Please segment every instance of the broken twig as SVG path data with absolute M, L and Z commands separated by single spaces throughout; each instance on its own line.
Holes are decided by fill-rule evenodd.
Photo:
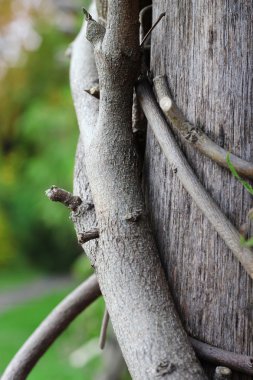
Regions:
M 79 196 L 75 196 L 71 193 L 63 189 L 59 188 L 53 185 L 50 189 L 46 190 L 46 192 L 45 193 L 50 200 L 55 202 L 59 202 L 63 204 L 73 211 L 76 211 L 79 206 L 81 205 L 82 201 L 80 197 Z

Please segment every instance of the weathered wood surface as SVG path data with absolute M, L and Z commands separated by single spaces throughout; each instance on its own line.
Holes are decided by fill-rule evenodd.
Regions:
M 252 142 L 253 138 L 252 120 L 253 108 L 252 76 L 253 58 L 252 20 L 253 10 L 253 2 L 248 0 L 240 2 L 234 0 L 220 1 L 180 0 L 162 1 L 154 0 L 153 19 L 166 10 L 166 17 L 153 33 L 151 60 L 153 75 L 167 74 L 172 94 L 178 105 L 190 122 L 199 124 L 214 141 L 227 150 L 247 160 L 253 160 Z M 168 165 L 155 140 L 153 135 L 149 130 L 148 134 L 145 170 L 147 199 L 149 203 L 152 220 L 161 256 L 174 297 L 185 327 L 191 335 L 208 343 L 230 351 L 249 355 L 253 355 L 253 284 L 249 277 L 186 193 Z M 227 170 L 219 167 L 184 143 L 182 147 L 192 167 L 196 172 L 199 179 L 234 225 L 238 228 L 246 219 L 247 212 L 252 205 L 252 198 L 232 176 Z M 247 379 L 240 374 L 239 379 Z

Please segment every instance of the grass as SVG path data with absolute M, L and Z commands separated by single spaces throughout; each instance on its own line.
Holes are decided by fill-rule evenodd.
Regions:
M 47 378 L 58 380 L 84 380 L 82 379 L 91 380 L 95 378 L 95 374 L 101 366 L 101 362 L 99 358 L 94 359 L 83 368 L 72 368 L 69 362 L 69 354 L 93 338 L 98 336 L 103 312 L 103 300 L 100 299 L 92 305 L 70 325 L 68 329 L 64 332 L 42 358 L 29 376 L 28 380 L 43 380 Z M 0 315 L 0 372 L 1 374 L 8 363 L 19 348 L 34 330 L 45 317 L 61 300 L 65 296 L 69 293 L 71 289 L 66 289 L 60 292 L 59 291 L 8 311 Z
M 22 267 L 18 268 L 14 267 L 9 267 L 7 268 L 1 268 L 0 273 L 0 291 L 2 292 L 7 290 L 11 290 L 17 288 L 17 286 L 24 284 L 26 284 L 32 281 L 40 276 L 40 273 L 31 268 L 27 267 Z

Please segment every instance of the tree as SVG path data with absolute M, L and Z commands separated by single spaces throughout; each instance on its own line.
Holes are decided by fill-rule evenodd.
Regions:
M 139 2 L 132 0 L 111 0 L 109 4 L 106 28 L 104 11 L 107 6 L 101 8 L 99 25 L 86 11 L 87 26 L 86 37 L 94 45 L 95 65 L 92 46 L 85 39 L 83 30 L 73 45 L 71 64 L 71 86 L 81 134 L 77 153 L 74 195 L 53 187 L 48 193 L 50 198 L 65 203 L 71 210 L 78 237 L 93 265 L 119 342 L 133 379 L 169 378 L 174 379 L 206 379 L 177 315 L 162 267 L 165 271 L 176 304 L 188 334 L 226 351 L 216 351 L 216 363 L 223 363 L 220 354 L 226 357 L 225 363 L 236 369 L 242 362 L 250 367 L 249 357 L 233 355 L 228 350 L 250 355 L 252 347 L 247 350 L 252 332 L 251 322 L 239 304 L 248 305 L 252 288 L 253 256 L 249 249 L 241 246 L 239 235 L 222 211 L 228 213 L 227 203 L 231 208 L 234 201 L 227 190 L 222 193 L 221 188 L 232 184 L 242 198 L 243 190 L 225 169 L 217 169 L 212 178 L 208 171 L 217 165 L 202 156 L 177 135 L 178 140 L 190 163 L 191 167 L 176 144 L 155 101 L 148 81 L 142 79 L 137 86 L 138 97 L 152 129 L 148 129 L 147 148 L 145 162 L 145 188 L 155 235 L 151 230 L 141 188 L 137 153 L 134 145 L 132 129 L 132 110 L 133 88 L 140 73 L 140 58 L 138 22 Z M 240 6 L 232 1 L 222 5 L 210 1 L 207 8 L 198 1 L 185 4 L 175 1 L 172 5 L 162 1 L 153 3 L 154 18 L 167 9 L 166 21 L 158 27 L 152 37 L 151 67 L 154 75 L 167 74 L 172 98 L 159 78 L 155 81 L 157 94 L 161 106 L 174 126 L 181 125 L 189 129 L 184 138 L 198 148 L 202 133 L 182 119 L 184 114 L 195 124 L 200 123 L 215 141 L 215 125 L 225 142 L 226 151 L 230 149 L 241 157 L 249 159 L 250 114 L 252 100 L 249 94 L 252 56 L 248 46 L 252 4 L 246 2 Z M 252 164 L 232 157 L 240 172 L 249 167 L 252 175 Z M 241 85 L 240 94 L 235 100 L 236 87 L 229 88 L 232 73 Z M 246 109 L 242 126 L 242 115 L 239 119 L 240 133 L 234 128 L 234 118 L 242 109 Z M 229 32 L 242 36 L 243 42 L 239 51 Z M 249 205 L 249 201 L 235 208 L 241 218 Z M 224 299 L 233 299 L 230 315 L 222 304 Z M 236 135 L 242 145 L 236 149 L 229 138 Z M 238 272 L 236 291 L 231 293 L 231 281 Z M 244 70 L 231 60 L 230 54 L 241 60 Z M 203 354 L 205 345 L 198 341 L 194 348 Z M 90 94 L 96 92 L 99 77 L 100 101 Z M 227 116 L 232 109 L 236 111 L 233 118 L 224 120 L 224 109 Z M 2 379 L 11 379 L 13 366 Z M 22 351 L 16 360 L 16 368 L 21 365 Z M 232 333 L 227 326 L 230 320 L 234 321 Z M 215 155 L 214 160 L 226 166 L 224 158 L 219 161 Z M 220 209 L 208 195 L 207 190 L 220 206 Z M 241 220 L 236 218 L 232 221 L 239 227 Z M 194 201 L 184 191 L 177 176 Z M 242 335 L 238 329 L 242 322 L 244 327 Z M 238 258 L 244 268 L 233 258 L 232 253 Z M 162 266 L 159 259 L 156 242 L 159 248 Z M 196 207 L 194 202 L 199 206 L 206 219 Z M 25 378 L 24 370 L 18 379 Z M 219 288 L 219 298 L 214 299 Z M 108 5 L 104 1 L 97 5 Z M 170 41 L 168 48 L 164 41 Z M 220 76 L 222 80 L 212 81 Z M 167 159 L 172 170 L 167 167 Z M 198 281 L 200 275 L 204 283 Z

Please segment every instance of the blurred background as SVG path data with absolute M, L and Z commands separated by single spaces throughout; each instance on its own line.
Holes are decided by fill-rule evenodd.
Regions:
M 69 212 L 62 205 L 50 202 L 44 195 L 45 190 L 53 184 L 71 191 L 75 151 L 78 134 L 78 130 L 70 92 L 68 75 L 69 61 L 65 53 L 80 28 L 83 19 L 80 7 L 88 5 L 88 1 L 46 0 L 0 0 L 1 9 L 0 18 L 0 375 L 18 349 L 53 307 L 80 282 L 92 273 L 90 266 L 81 249 L 77 244 L 74 229 L 69 217 Z M 100 379 L 104 364 L 98 346 L 98 338 L 104 305 L 101 298 L 72 324 L 40 361 L 29 377 L 30 380 L 59 379 Z

